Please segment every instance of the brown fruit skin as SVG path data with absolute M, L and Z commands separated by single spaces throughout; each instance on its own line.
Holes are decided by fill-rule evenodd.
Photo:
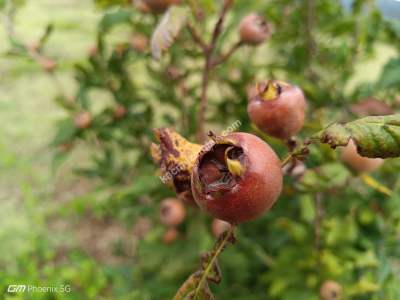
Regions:
M 371 172 L 379 168 L 383 164 L 384 160 L 380 158 L 369 158 L 361 156 L 357 151 L 357 148 L 353 140 L 350 140 L 347 146 L 342 147 L 341 154 L 341 160 L 348 166 L 353 170 L 358 173 L 366 173 Z
M 214 219 L 212 223 L 212 232 L 214 236 L 214 237 L 218 238 L 220 235 L 229 230 L 231 226 L 229 223 L 222 220 L 216 219 Z
M 282 176 L 281 164 L 275 152 L 263 140 L 252 134 L 236 132 L 227 135 L 222 138 L 223 142 L 228 141 L 232 145 L 242 148 L 245 165 L 245 170 L 233 187 L 227 190 L 212 194 L 206 194 L 203 183 L 200 179 L 200 166 L 205 155 L 211 151 L 209 145 L 204 146 L 197 159 L 194 166 L 191 178 L 192 193 L 198 206 L 216 218 L 228 222 L 232 224 L 236 224 L 254 219 L 270 208 L 274 204 L 281 192 L 282 188 Z M 217 145 L 214 140 L 212 145 Z M 218 144 L 223 143 L 218 140 Z
M 160 221 L 164 224 L 170 226 L 176 226 L 180 224 L 185 220 L 186 214 L 186 210 L 184 206 L 181 201 L 178 200 L 173 198 L 167 198 L 162 201 L 160 207 Z
M 179 236 L 179 232 L 173 227 L 169 228 L 167 230 L 164 234 L 162 240 L 164 244 L 170 244 L 174 242 L 178 239 Z
M 281 86 L 281 93 L 271 100 L 264 100 L 261 94 L 257 91 L 250 93 L 250 95 L 247 109 L 251 121 L 261 130 L 271 136 L 284 140 L 286 140 L 293 136 L 301 130 L 304 125 L 305 118 L 306 102 L 303 92 L 299 87 L 276 81 L 270 81 Z M 259 85 L 260 87 L 267 85 L 267 81 Z
M 269 36 L 270 32 L 268 24 L 264 18 L 254 13 L 244 17 L 240 23 L 239 28 L 239 33 L 241 41 L 246 44 L 253 45 L 258 45 L 264 42 Z
M 180 3 L 180 0 L 142 0 L 145 5 L 154 13 L 161 13 L 165 11 L 171 5 Z
M 328 280 L 323 283 L 320 288 L 320 296 L 322 300 L 337 300 L 341 299 L 342 293 L 342 289 L 341 285 L 334 281 Z
M 84 129 L 89 128 L 92 122 L 92 117 L 90 113 L 85 111 L 81 112 L 79 112 L 79 113 L 75 115 L 74 122 L 74 123 L 77 128 Z

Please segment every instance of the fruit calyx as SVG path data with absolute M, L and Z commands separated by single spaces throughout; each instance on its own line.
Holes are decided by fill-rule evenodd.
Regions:
M 269 81 L 265 83 L 261 83 L 257 84 L 257 90 L 262 100 L 267 101 L 273 100 L 277 99 L 282 92 L 282 85 L 276 81 L 270 80 Z
M 199 163 L 199 177 L 201 185 L 201 189 L 207 194 L 207 196 L 212 198 L 217 197 L 225 192 L 232 190 L 240 180 L 246 170 L 246 164 L 243 149 L 230 140 L 217 138 L 212 143 L 208 149 L 200 154 Z

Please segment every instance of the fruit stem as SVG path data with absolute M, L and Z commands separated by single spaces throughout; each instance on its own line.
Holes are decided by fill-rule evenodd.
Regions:
M 225 235 L 223 239 L 218 239 L 215 246 L 213 247 L 216 249 L 206 268 L 205 268 L 198 285 L 193 296 L 193 299 L 197 299 L 198 296 L 201 290 L 207 279 L 208 275 L 213 268 L 214 264 L 219 256 L 225 248 L 228 243 L 228 242 L 232 237 L 234 234 L 235 226 L 231 225 L 229 229 Z

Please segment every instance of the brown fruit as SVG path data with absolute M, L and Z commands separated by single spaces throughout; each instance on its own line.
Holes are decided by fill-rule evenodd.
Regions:
M 229 223 L 222 220 L 216 219 L 214 219 L 212 223 L 212 231 L 213 235 L 217 238 L 222 234 L 230 229 L 231 225 Z
M 240 23 L 239 28 L 239 34 L 242 42 L 248 44 L 253 45 L 257 45 L 263 42 L 269 37 L 270 33 L 269 25 L 264 18 L 258 15 L 253 13 L 244 17 Z
M 124 105 L 119 104 L 114 107 L 113 115 L 115 119 L 121 119 L 126 116 L 127 112 L 127 110 Z
M 281 81 L 270 80 L 257 85 L 258 86 L 249 93 L 249 101 L 247 109 L 250 118 L 257 127 L 269 135 L 286 140 L 290 138 L 300 131 L 304 125 L 306 105 L 306 101 L 303 93 L 300 88 Z
M 181 201 L 178 200 L 173 198 L 167 198 L 162 201 L 160 207 L 160 220 L 163 224 L 171 226 L 176 226 L 182 223 L 184 220 L 186 216 L 186 210 L 184 206 Z
M 82 111 L 75 115 L 74 122 L 74 123 L 77 128 L 84 129 L 89 128 L 92 122 L 92 117 L 90 113 L 86 111 Z
M 342 293 L 342 289 L 341 285 L 334 281 L 328 280 L 323 283 L 320 288 L 320 296 L 322 300 L 336 300 L 341 299 Z
M 180 0 L 142 0 L 144 4 L 146 4 L 150 10 L 154 13 L 161 13 L 165 11 L 169 6 L 180 3 Z
M 369 158 L 361 156 L 357 151 L 357 148 L 353 140 L 350 140 L 347 146 L 342 147 L 341 154 L 341 160 L 348 166 L 353 170 L 359 173 L 365 173 L 373 171 L 380 167 L 383 164 L 384 160 L 380 158 Z
M 266 143 L 256 136 L 245 133 L 232 133 L 225 136 L 216 137 L 202 148 L 193 168 L 191 179 L 192 192 L 197 204 L 206 211 L 216 218 L 235 224 L 254 219 L 270 208 L 279 197 L 282 187 L 282 175 L 281 164 L 276 154 Z
M 164 234 L 162 239 L 164 244 L 170 244 L 174 242 L 178 239 L 179 235 L 179 232 L 173 227 L 169 228 L 168 228 Z

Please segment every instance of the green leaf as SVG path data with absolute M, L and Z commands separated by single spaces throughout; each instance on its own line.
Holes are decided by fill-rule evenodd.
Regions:
M 357 146 L 358 153 L 363 156 L 373 158 L 383 158 L 396 157 L 400 156 L 400 114 L 394 114 L 396 115 L 367 117 L 344 124 L 335 123 L 329 126 L 325 129 L 316 134 L 313 138 L 318 140 L 323 143 L 327 143 L 333 148 L 340 146 L 346 146 L 351 138 Z
M 378 82 L 378 87 L 382 89 L 395 88 L 400 88 L 400 59 L 398 58 L 396 59 L 391 59 L 384 67 L 382 73 Z
M 58 130 L 56 134 L 51 143 L 52 146 L 54 146 L 69 142 L 74 139 L 75 135 L 76 135 L 77 131 L 76 127 L 74 125 L 73 120 L 69 118 L 70 119 L 63 120 L 59 122 L 58 123 Z
M 99 31 L 104 33 L 108 31 L 113 27 L 124 23 L 130 23 L 131 19 L 132 11 L 128 10 L 121 9 L 115 12 L 105 14 L 99 24 Z
M 154 32 L 151 39 L 151 48 L 153 57 L 158 60 L 160 59 L 163 52 L 169 49 L 179 34 L 181 29 L 185 26 L 188 18 L 189 12 L 188 8 L 185 7 L 171 6 L 166 12 L 161 19 Z

